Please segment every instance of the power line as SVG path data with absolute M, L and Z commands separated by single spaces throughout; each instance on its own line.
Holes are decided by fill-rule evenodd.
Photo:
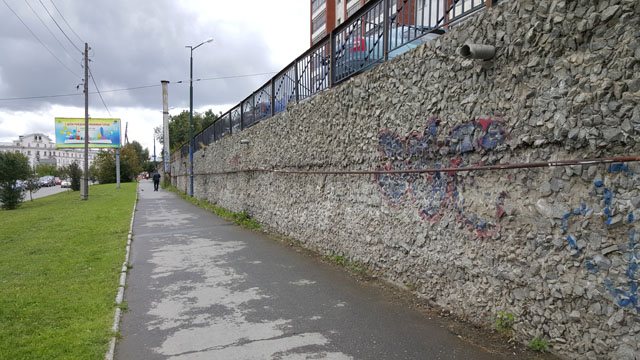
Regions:
M 4 3 L 10 10 L 37 40 L 60 64 L 72 74 L 76 77 L 80 78 L 81 76 L 75 73 L 56 56 L 39 38 L 20 17 L 9 5 L 5 0 L 2 0 Z
M 110 117 L 111 119 L 112 117 L 112 116 L 104 100 L 96 83 L 94 75 L 93 75 L 91 70 L 89 67 L 89 73 L 93 83 L 102 102 Z
M 49 16 L 53 21 L 66 38 L 81 54 L 83 53 L 67 35 L 64 31 L 60 26 L 57 21 L 53 17 L 49 11 L 43 3 L 42 0 L 38 0 Z
M 79 94 L 75 93 L 73 94 L 62 94 L 52 95 L 32 96 L 24 97 L 4 98 L 0 98 L 0 101 L 21 100 L 26 100 L 41 99 L 62 97 L 79 96 L 83 94 Z M 196 81 L 203 81 L 220 80 L 236 78 L 241 78 L 271 74 L 273 74 L 276 72 L 267 72 L 265 73 L 251 74 L 231 76 L 206 78 L 193 80 Z M 145 85 L 118 89 L 102 90 L 101 93 L 116 92 L 135 90 L 145 89 L 150 88 L 161 87 L 161 84 L 155 84 L 153 85 Z M 180 80 L 173 83 L 187 83 L 189 80 Z M 97 92 L 91 92 L 88 94 L 97 94 Z
M 83 94 L 80 94 L 75 93 L 73 94 L 64 94 L 52 95 L 36 96 L 24 97 L 8 98 L 4 98 L 0 99 L 0 101 L 21 100 L 41 99 L 50 98 L 68 97 L 75 96 L 79 96 Z
M 229 76 L 223 77 L 203 78 L 194 79 L 194 81 L 200 81 L 219 80 L 237 78 L 251 77 L 256 76 L 269 75 L 277 73 L 275 72 L 266 72 L 262 73 L 250 74 L 243 75 Z M 190 80 L 179 80 L 181 81 L 176 81 L 176 83 L 185 83 L 189 81 Z
M 77 35 L 77 34 L 69 24 L 66 20 L 65 18 L 52 0 L 50 0 L 50 1 L 54 7 L 65 23 L 77 38 L 83 43 L 85 42 Z
M 58 43 L 71 58 L 73 58 L 73 54 L 72 56 L 67 49 L 59 40 L 50 29 L 42 19 L 33 8 L 27 0 L 25 0 L 25 2 L 30 9 L 38 19 L 48 31 L 51 35 Z

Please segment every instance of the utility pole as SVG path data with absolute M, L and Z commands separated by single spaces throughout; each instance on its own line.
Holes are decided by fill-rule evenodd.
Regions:
M 154 135 L 154 151 L 153 155 L 154 161 L 154 170 L 157 170 L 157 166 L 156 153 L 156 140 Z
M 88 179 L 89 175 L 88 170 L 88 154 L 89 132 L 89 128 L 88 119 L 89 115 L 88 110 L 88 72 L 88 43 L 85 43 L 84 62 L 85 77 L 84 80 L 85 108 L 85 123 L 84 146 L 84 173 L 81 184 L 81 200 L 88 200 Z
M 168 105 L 168 87 L 169 81 L 163 80 L 161 81 L 162 87 L 163 111 L 163 167 L 165 179 L 170 170 L 169 142 L 169 133 L 168 120 L 169 116 Z

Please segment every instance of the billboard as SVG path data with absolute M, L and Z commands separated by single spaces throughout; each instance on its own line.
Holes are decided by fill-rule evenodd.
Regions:
M 120 119 L 110 119 L 88 118 L 89 128 L 89 142 L 88 146 L 91 148 L 120 148 Z M 85 118 L 55 118 L 55 128 L 56 148 L 84 148 L 85 122 Z

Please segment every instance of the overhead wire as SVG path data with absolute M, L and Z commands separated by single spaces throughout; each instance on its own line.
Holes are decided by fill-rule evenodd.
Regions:
M 83 51 L 78 48 L 75 43 L 71 40 L 64 30 L 63 30 L 55 19 L 51 14 L 47 8 L 42 1 L 43 0 L 38 0 L 49 16 L 53 21 L 69 42 L 73 45 L 75 49 L 83 55 Z
M 232 76 L 220 77 L 206 78 L 202 78 L 194 79 L 194 81 L 200 81 L 219 80 L 237 78 L 251 77 L 256 76 L 269 75 L 277 73 L 275 72 L 263 72 L 265 73 L 260 73 L 241 75 Z M 175 82 L 176 83 L 184 83 L 190 81 L 188 80 L 180 80 Z
M 74 57 L 62 43 L 55 35 L 51 30 L 49 27 L 40 16 L 33 8 L 27 0 L 25 0 L 25 2 L 30 9 L 42 24 L 48 31 L 51 35 L 71 58 L 73 58 Z
M 77 34 L 67 21 L 63 15 L 52 0 L 50 0 L 51 3 L 54 7 L 58 13 L 65 23 L 73 33 L 81 42 L 82 43 L 86 42 L 82 40 Z
M 52 52 L 32 30 L 22 19 L 6 1 L 7 0 L 2 0 L 4 3 L 9 9 L 19 20 L 36 39 L 54 58 L 67 70 L 76 77 L 82 78 L 81 77 L 81 76 L 76 73 L 72 70 L 60 59 Z

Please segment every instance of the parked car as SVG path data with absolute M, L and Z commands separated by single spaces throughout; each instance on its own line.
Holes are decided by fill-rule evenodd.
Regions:
M 17 180 L 15 185 L 13 185 L 14 190 L 15 189 L 18 189 L 24 191 L 26 186 L 25 181 L 19 180 Z
M 69 180 L 65 179 L 63 180 L 61 180 L 61 188 L 70 188 L 71 186 L 71 182 Z
M 55 186 L 55 181 L 53 176 L 44 176 L 40 178 L 39 177 L 38 184 L 42 187 L 46 187 Z
M 59 177 L 55 177 L 54 179 L 55 183 L 55 185 L 61 185 L 61 181 L 62 181 Z

